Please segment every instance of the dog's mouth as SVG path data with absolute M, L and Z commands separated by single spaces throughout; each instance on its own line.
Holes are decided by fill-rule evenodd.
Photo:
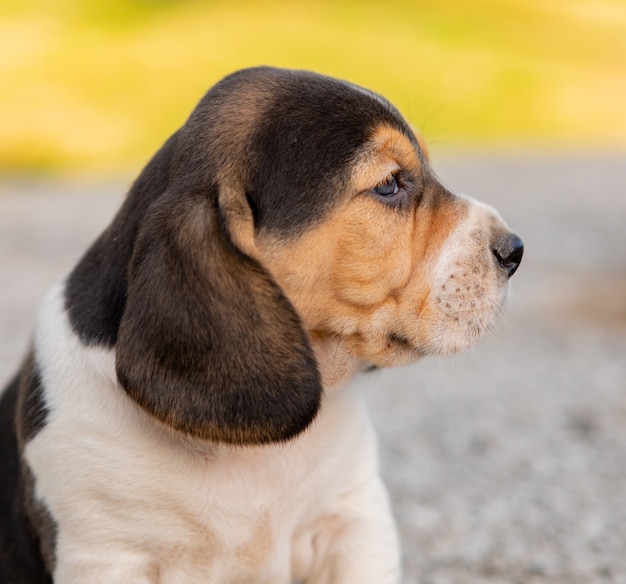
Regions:
M 412 348 L 411 345 L 407 339 L 396 333 L 393 333 L 389 335 L 389 341 L 394 344 L 397 344 L 404 345 L 408 348 Z

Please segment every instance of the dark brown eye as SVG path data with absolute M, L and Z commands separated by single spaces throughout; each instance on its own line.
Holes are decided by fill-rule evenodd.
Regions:
M 386 197 L 390 197 L 398 193 L 399 187 L 395 175 L 392 174 L 382 183 L 373 189 L 376 194 Z

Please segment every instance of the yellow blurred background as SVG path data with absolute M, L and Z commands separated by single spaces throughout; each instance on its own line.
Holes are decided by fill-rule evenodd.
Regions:
M 350 0 L 242 1 L 158 0 L 4 0 L 0 5 L 0 173 L 134 173 L 184 120 L 204 92 L 224 75 L 239 68 L 261 64 L 314 70 L 361 84 L 387 96 L 426 137 L 433 149 L 529 149 L 622 151 L 626 149 L 626 0 Z

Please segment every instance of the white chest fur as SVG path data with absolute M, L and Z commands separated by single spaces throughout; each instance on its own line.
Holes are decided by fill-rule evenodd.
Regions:
M 46 425 L 26 447 L 26 457 L 36 479 L 36 492 L 58 524 L 55 583 L 99 582 L 184 583 L 287 583 L 296 581 L 325 582 L 331 572 L 354 578 L 337 582 L 394 582 L 397 575 L 396 541 L 385 493 L 378 477 L 375 440 L 358 390 L 349 386 L 325 397 L 321 412 L 308 430 L 289 443 L 260 447 L 234 447 L 185 442 L 151 420 L 116 383 L 113 351 L 84 347 L 72 332 L 63 307 L 60 287 L 51 292 L 42 308 L 34 340 L 49 413 Z M 378 560 L 363 556 L 335 564 L 346 546 L 371 546 L 361 524 L 371 525 L 383 558 Z

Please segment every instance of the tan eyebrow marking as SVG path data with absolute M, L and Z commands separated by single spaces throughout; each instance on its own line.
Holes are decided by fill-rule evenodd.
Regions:
M 385 125 L 378 128 L 367 143 L 363 153 L 353 168 L 351 179 L 355 192 L 360 192 L 371 189 L 381 182 L 390 174 L 401 168 L 411 169 L 418 173 L 421 164 L 419 157 L 412 142 L 404 134 L 393 128 Z

